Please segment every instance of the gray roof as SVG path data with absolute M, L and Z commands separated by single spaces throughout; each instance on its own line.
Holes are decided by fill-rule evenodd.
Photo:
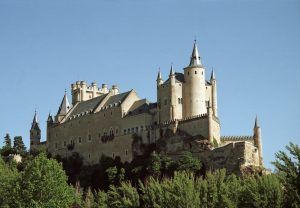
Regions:
M 83 101 L 77 104 L 72 111 L 68 117 L 76 116 L 76 115 L 89 113 L 94 111 L 107 95 L 108 94 L 104 94 L 95 98 L 87 100 L 88 101 Z M 108 98 L 108 99 L 103 105 L 103 107 L 109 106 L 111 105 L 118 104 L 122 103 L 130 92 L 130 91 L 112 96 Z
M 68 100 L 66 93 L 65 93 L 61 103 L 59 109 L 57 113 L 57 115 L 61 115 L 63 116 L 67 114 L 70 109 L 71 108 L 69 103 Z
M 86 101 L 81 101 L 83 102 L 78 103 L 69 116 L 70 117 L 74 116 L 72 115 L 77 115 L 82 113 L 85 112 L 93 110 L 99 105 L 101 101 L 105 98 L 106 94 Z
M 129 91 L 127 92 L 122 93 L 115 95 L 111 96 L 104 105 L 105 106 L 107 106 L 112 105 L 116 103 L 119 104 L 117 103 L 122 103 L 131 91 Z
M 180 82 L 183 83 L 184 81 L 184 74 L 182 73 L 175 72 L 175 79 Z M 165 82 L 165 83 L 169 82 L 169 77 Z
M 149 102 L 145 99 L 143 99 L 141 100 L 135 101 L 128 111 L 128 116 L 139 115 L 137 114 L 147 113 L 149 112 L 150 106 Z

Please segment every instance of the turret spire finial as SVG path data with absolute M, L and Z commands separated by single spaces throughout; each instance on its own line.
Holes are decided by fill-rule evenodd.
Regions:
M 202 66 L 202 65 L 199 54 L 196 42 L 196 40 L 194 40 L 194 44 L 192 53 L 190 62 L 189 67 L 194 66 Z
M 215 79 L 215 75 L 213 67 L 212 66 L 211 78 L 209 79 L 214 80 Z
M 259 126 L 258 118 L 256 114 L 254 129 L 255 128 L 258 128 Z
M 170 74 L 170 75 L 174 75 L 175 74 L 174 71 L 173 67 L 173 63 L 171 63 Z
M 161 80 L 162 79 L 160 67 L 159 66 L 158 71 L 157 80 Z
M 38 123 L 37 112 L 36 108 L 35 107 L 35 112 L 33 120 L 33 123 Z

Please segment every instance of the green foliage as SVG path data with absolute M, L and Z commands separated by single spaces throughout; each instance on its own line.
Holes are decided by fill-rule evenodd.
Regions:
M 199 172 L 201 168 L 201 164 L 199 160 L 194 158 L 190 152 L 184 152 L 183 155 L 181 155 L 176 163 L 176 170 L 181 171 L 188 171 L 192 172 L 197 173 Z
M 264 175 L 262 176 L 255 176 L 247 177 L 244 181 L 242 197 L 240 202 L 240 206 L 243 207 L 264 208 L 275 207 L 273 208 L 278 208 L 282 207 L 283 203 L 283 195 L 282 186 L 277 177 L 278 176 L 272 175 Z
M 219 145 L 216 139 L 214 137 L 213 140 L 213 147 L 216 148 L 219 146 Z
M 108 208 L 109 206 L 107 204 L 107 193 L 103 191 L 100 191 L 100 190 L 96 193 L 95 200 L 95 204 L 94 206 L 98 208 Z
M 281 180 L 284 186 L 285 198 L 285 206 L 288 207 L 300 207 L 300 149 L 298 145 L 297 144 L 289 143 L 289 145 L 285 147 L 288 150 L 289 154 L 285 153 L 286 152 L 280 151 L 275 154 L 276 160 L 276 161 L 272 163 L 274 164 L 277 170 L 281 176 Z
M 26 148 L 24 144 L 21 136 L 15 136 L 14 139 L 13 145 L 13 149 L 16 154 L 19 154 L 24 155 L 26 152 Z
M 154 151 L 153 151 L 150 156 L 150 161 L 147 168 L 149 175 L 154 176 L 152 177 L 156 178 L 160 177 L 161 173 L 161 160 L 159 155 Z
M 12 164 L 10 166 L 4 162 L 1 156 L 0 157 L 0 207 L 15 207 L 15 202 L 14 204 L 15 199 L 14 195 L 17 191 L 17 186 L 18 188 L 17 182 L 20 176 L 20 175 L 17 171 L 16 167 Z
M 139 199 L 139 195 L 136 189 L 137 188 L 132 187 L 132 185 L 128 182 L 122 182 L 120 186 L 119 187 L 111 186 L 107 194 L 107 202 L 109 206 L 109 207 L 114 208 L 128 207 L 129 208 L 136 208 L 140 207 Z
M 94 196 L 92 192 L 90 187 L 89 187 L 86 193 L 85 199 L 83 205 L 84 208 L 90 208 L 94 207 Z
M 67 178 L 61 164 L 56 161 L 52 159 L 48 159 L 44 154 L 41 154 L 30 162 L 29 162 L 21 176 L 19 183 L 20 188 L 19 197 L 19 201 L 22 207 L 70 207 L 70 206 L 74 200 L 74 189 L 67 184 Z
M 4 138 L 4 145 L 1 149 L 1 151 L 0 151 L 2 156 L 6 157 L 10 155 L 8 154 L 12 154 L 13 152 L 11 141 L 10 134 L 9 136 L 8 132 Z

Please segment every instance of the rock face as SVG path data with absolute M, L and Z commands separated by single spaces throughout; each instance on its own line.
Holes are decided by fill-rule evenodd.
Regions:
M 193 156 L 197 158 L 202 162 L 204 166 L 206 171 L 213 171 L 213 170 L 225 168 L 228 174 L 234 173 L 239 175 L 248 167 L 259 167 L 260 163 L 258 149 L 254 146 L 252 142 L 246 141 L 238 141 L 229 143 L 219 147 L 213 147 L 211 143 L 206 139 L 200 135 L 196 136 L 189 136 L 186 132 L 174 133 L 171 137 L 167 132 L 164 138 L 157 142 L 157 146 L 161 152 L 166 154 L 175 159 L 181 155 L 185 151 L 192 152 Z

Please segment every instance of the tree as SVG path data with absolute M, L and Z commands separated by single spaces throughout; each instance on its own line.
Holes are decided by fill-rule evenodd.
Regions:
M 132 185 L 128 182 L 122 182 L 120 186 L 119 187 L 111 186 L 107 194 L 107 200 L 109 207 L 114 208 L 121 208 L 125 207 L 132 208 L 136 208 L 140 207 L 139 199 L 139 195 L 136 189 L 137 188 L 132 187 Z
M 244 190 L 241 197 L 239 207 L 267 208 L 272 207 L 277 208 L 281 208 L 283 204 L 283 196 L 282 185 L 279 180 L 277 176 L 273 174 L 269 175 L 257 176 L 251 176 L 244 179 L 244 183 L 243 188 Z
M 281 180 L 284 186 L 285 196 L 285 207 L 300 207 L 300 149 L 298 145 L 297 144 L 289 143 L 286 147 L 289 153 L 289 155 L 283 151 L 279 151 L 279 152 L 275 154 L 276 159 L 273 163 L 281 176 Z
M 11 139 L 9 134 L 7 133 L 5 137 L 4 138 L 4 145 L 1 150 L 1 155 L 6 157 L 7 156 L 12 153 Z
M 0 207 L 16 207 L 14 202 L 15 200 L 15 196 L 18 190 L 18 186 L 17 182 L 19 177 L 19 174 L 16 169 L 15 166 L 6 165 L 1 156 L 0 157 Z
M 21 155 L 25 154 L 26 150 L 26 148 L 24 144 L 21 136 L 15 136 L 14 139 L 13 149 L 16 154 L 21 154 Z
M 74 189 L 67 184 L 67 178 L 61 164 L 53 159 L 47 159 L 46 154 L 41 154 L 28 163 L 19 181 L 20 187 L 20 191 L 18 200 L 20 201 L 21 207 L 69 207 L 75 201 L 75 196 Z
M 149 175 L 154 176 L 152 177 L 156 178 L 160 177 L 161 173 L 161 160 L 159 155 L 154 151 L 153 151 L 150 156 L 150 159 L 149 164 L 147 168 Z
M 106 193 L 103 191 L 99 190 L 96 194 L 95 199 L 95 207 L 100 208 L 108 208 L 109 206 L 107 204 L 107 193 Z
M 201 164 L 199 160 L 194 158 L 191 152 L 184 152 L 183 155 L 180 156 L 178 161 L 176 162 L 177 168 L 177 170 L 181 171 L 188 171 L 192 172 L 197 173 L 199 172 L 201 168 Z
M 114 185 L 116 184 L 117 174 L 118 176 L 118 171 L 116 166 L 112 166 L 114 167 L 109 167 L 106 171 L 107 176 L 108 178 L 109 184 Z

